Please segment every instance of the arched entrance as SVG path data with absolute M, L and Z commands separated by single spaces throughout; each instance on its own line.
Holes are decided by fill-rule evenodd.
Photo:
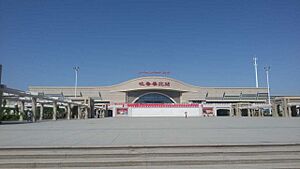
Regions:
M 164 94 L 155 92 L 150 92 L 152 93 L 147 93 L 142 95 L 134 100 L 133 103 L 176 103 L 172 98 Z

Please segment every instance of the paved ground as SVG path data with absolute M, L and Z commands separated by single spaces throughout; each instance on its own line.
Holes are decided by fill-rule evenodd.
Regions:
M 210 144 L 259 144 L 282 143 L 300 143 L 300 118 L 233 118 L 229 117 L 223 118 L 217 118 L 212 118 L 121 118 L 113 118 L 80 120 L 72 120 L 46 121 L 35 123 L 0 125 L 0 147 L 16 147 L 49 146 L 53 147 L 60 146 L 110 146 L 133 145 L 174 145 L 197 144 L 207 145 Z

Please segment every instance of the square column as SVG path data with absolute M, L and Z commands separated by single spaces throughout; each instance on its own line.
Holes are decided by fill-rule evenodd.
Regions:
M 53 103 L 53 116 L 52 120 L 57 120 L 56 116 L 57 114 L 57 103 L 55 100 Z
M 289 113 L 288 115 L 288 112 L 287 99 L 284 99 L 284 113 L 283 113 L 285 117 L 288 117 Z
M 261 108 L 259 108 L 258 113 L 258 117 L 262 116 L 261 115 Z
M 81 109 L 79 105 L 78 106 L 78 117 L 76 118 L 81 119 Z
M 71 105 L 69 103 L 67 106 L 67 119 L 70 120 L 71 112 Z
M 36 98 L 32 97 L 32 122 L 36 122 L 36 113 L 37 107 Z
M 288 117 L 292 117 L 292 113 L 291 106 L 288 106 Z
M 43 116 L 44 108 L 44 104 L 41 104 L 40 109 L 40 116 L 39 120 L 43 120 Z
M 25 105 L 24 101 L 19 101 L 20 108 L 19 113 L 19 121 L 23 121 L 23 116 L 25 112 Z
M 274 103 L 272 107 L 274 107 L 274 111 L 272 113 L 273 118 L 274 117 L 278 117 L 279 115 L 277 107 L 277 104 Z
M 4 100 L 2 98 L 3 97 L 3 92 L 0 90 L 0 109 L 2 108 L 2 100 Z M 0 82 L 0 88 L 2 88 L 1 82 Z M 0 75 L 1 76 L 1 75 Z M 1 80 L 0 81 L 1 81 Z
M 88 119 L 88 108 L 86 106 L 84 109 L 85 119 Z
M 117 113 L 117 109 L 115 105 L 113 108 L 112 117 L 115 117 Z
M 233 117 L 234 115 L 234 111 L 232 107 L 231 106 L 230 110 L 229 114 L 230 112 L 230 117 Z
M 99 114 L 98 109 L 96 109 L 94 110 L 95 114 L 94 118 L 98 118 L 99 116 Z
M 236 117 L 240 117 L 240 111 L 239 106 L 236 106 L 235 111 L 236 109 Z

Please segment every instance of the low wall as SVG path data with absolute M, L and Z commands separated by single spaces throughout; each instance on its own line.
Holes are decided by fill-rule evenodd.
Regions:
M 202 105 L 198 104 L 134 104 L 130 105 L 129 103 L 128 108 L 128 116 L 135 117 L 185 117 L 185 113 L 189 117 L 203 116 L 202 115 Z

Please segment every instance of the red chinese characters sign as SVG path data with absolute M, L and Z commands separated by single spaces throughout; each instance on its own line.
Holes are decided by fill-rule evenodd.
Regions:
M 170 82 L 157 82 L 155 81 L 151 82 L 147 81 L 145 82 L 143 81 L 138 83 L 140 84 L 138 85 L 143 86 L 151 86 L 156 87 L 154 86 L 163 87 L 170 87 Z

